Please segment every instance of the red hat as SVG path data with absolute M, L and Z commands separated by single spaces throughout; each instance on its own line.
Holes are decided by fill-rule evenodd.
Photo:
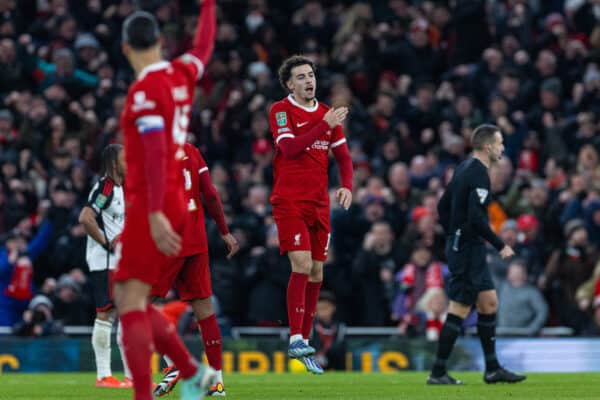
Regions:
M 263 138 L 258 138 L 260 139 L 255 140 L 252 146 L 252 149 L 253 153 L 262 154 L 266 154 L 270 152 L 271 150 L 271 145 L 269 141 L 267 139 Z
M 432 215 L 430 211 L 427 207 L 423 206 L 418 206 L 413 209 L 411 216 L 412 221 L 416 223 L 417 222 L 424 216 Z
M 535 215 L 531 214 L 526 214 L 519 216 L 517 220 L 517 226 L 520 232 L 521 231 L 527 231 L 535 229 L 538 227 L 538 221 Z

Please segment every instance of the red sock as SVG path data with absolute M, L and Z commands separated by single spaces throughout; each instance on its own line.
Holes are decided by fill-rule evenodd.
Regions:
M 290 330 L 290 335 L 301 334 L 302 332 L 303 318 L 305 310 L 305 295 L 308 279 L 308 275 L 294 272 L 292 272 L 288 283 L 287 294 L 287 301 L 288 315 Z
M 186 379 L 194 375 L 198 368 L 197 362 L 187 349 L 179 337 L 173 324 L 169 321 L 155 308 L 151 305 L 148 305 L 148 315 L 150 322 L 155 345 L 158 352 L 169 357 L 180 372 L 182 378 Z
M 121 315 L 120 317 L 122 333 L 122 342 L 129 367 L 132 374 L 134 389 L 134 400 L 152 400 L 152 385 L 150 363 L 153 350 L 153 340 L 151 326 L 147 313 L 139 310 L 134 310 Z
M 200 329 L 208 362 L 211 367 L 218 371 L 222 369 L 222 339 L 220 329 L 217 323 L 216 317 L 214 314 L 197 322 Z
M 309 339 L 312 329 L 313 322 L 317 304 L 322 281 L 317 282 L 308 282 L 306 288 L 305 311 L 303 319 L 302 331 L 302 335 L 304 339 Z

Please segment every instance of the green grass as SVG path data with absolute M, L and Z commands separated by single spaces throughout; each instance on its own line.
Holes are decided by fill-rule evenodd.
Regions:
M 580 399 L 600 400 L 600 373 L 554 374 L 530 374 L 526 382 L 516 385 L 498 385 L 490 386 L 483 384 L 480 373 L 454 373 L 456 377 L 464 380 L 467 384 L 461 387 L 429 387 L 424 384 L 426 373 L 401 372 L 392 374 L 328 373 L 320 377 L 307 374 L 262 374 L 248 375 L 232 374 L 225 377 L 226 388 L 229 399 L 259 400 L 291 400 L 295 399 L 346 400 L 384 399 L 405 400 L 471 400 L 475 399 L 492 400 L 509 399 L 540 400 L 559 399 L 563 400 Z M 5 373 L 0 376 L 0 400 L 28 400 L 41 399 L 48 400 L 91 399 L 95 400 L 132 399 L 131 391 L 112 389 L 97 389 L 93 386 L 95 375 L 88 373 L 50 374 L 35 374 Z M 178 393 L 165 399 L 178 400 Z

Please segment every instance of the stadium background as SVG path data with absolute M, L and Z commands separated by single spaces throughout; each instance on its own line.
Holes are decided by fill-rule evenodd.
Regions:
M 443 236 L 434 207 L 456 164 L 469 154 L 469 135 L 476 124 L 491 121 L 505 132 L 506 157 L 490 170 L 493 200 L 489 211 L 493 228 L 516 249 L 517 259 L 504 262 L 490 249 L 489 260 L 500 295 L 499 333 L 524 336 L 596 336 L 600 331 L 600 263 L 600 141 L 598 137 L 600 98 L 600 4 L 597 0 L 303 1 L 219 1 L 216 51 L 199 86 L 189 137 L 199 147 L 211 168 L 212 179 L 223 200 L 228 221 L 243 250 L 229 262 L 215 226 L 208 223 L 215 303 L 224 333 L 235 331 L 232 327 L 257 326 L 267 330 L 245 330 L 249 335 L 286 325 L 285 293 L 290 263 L 278 254 L 277 234 L 269 209 L 273 148 L 266 116 L 270 103 L 286 95 L 277 83 L 277 68 L 285 57 L 299 52 L 312 58 L 318 66 L 317 99 L 332 105 L 349 105 L 351 113 L 344 127 L 355 168 L 354 203 L 347 213 L 332 204 L 332 246 L 325 270 L 325 297 L 338 308 L 330 321 L 331 306 L 319 316 L 319 326 L 356 327 L 388 327 L 369 337 L 413 338 L 424 345 L 436 337 L 439 317 L 445 311 Z M 98 173 L 100 151 L 106 144 L 122 140 L 118 121 L 132 73 L 119 49 L 121 21 L 134 9 L 133 1 L 0 0 L 0 234 L 0 325 L 5 336 L 58 336 L 85 331 L 65 327 L 92 325 L 94 313 L 85 260 L 85 233 L 76 218 Z M 195 1 L 171 0 L 154 10 L 163 30 L 165 58 L 174 58 L 190 46 L 197 15 Z M 31 262 L 33 266 L 33 292 L 6 293 L 15 271 Z M 177 320 L 183 334 L 193 334 L 185 307 L 173 301 L 163 308 Z M 331 166 L 331 188 L 338 183 L 337 171 Z M 338 337 L 342 356 L 351 344 Z M 8 350 L 12 339 L 0 338 Z

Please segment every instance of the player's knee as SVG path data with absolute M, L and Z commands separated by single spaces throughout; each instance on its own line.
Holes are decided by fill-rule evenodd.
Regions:
M 320 268 L 314 265 L 310 273 L 310 280 L 316 282 L 318 282 L 323 280 L 323 267 L 321 266 Z
M 486 300 L 479 303 L 477 308 L 479 313 L 486 314 L 491 314 L 496 312 L 497 311 L 498 303 L 496 299 L 486 299 Z
M 214 314 L 214 311 L 212 303 L 211 298 L 206 298 L 204 299 L 197 299 L 192 301 L 192 308 L 195 316 L 198 321 L 205 319 Z
M 304 274 L 308 275 L 311 274 L 312 266 L 312 260 L 308 259 L 306 260 L 297 260 L 293 263 L 292 264 L 292 268 L 293 272 Z

